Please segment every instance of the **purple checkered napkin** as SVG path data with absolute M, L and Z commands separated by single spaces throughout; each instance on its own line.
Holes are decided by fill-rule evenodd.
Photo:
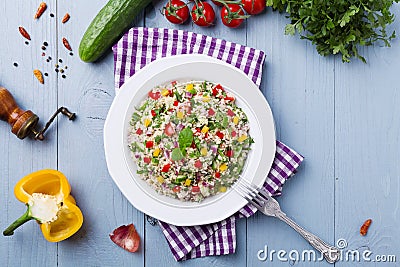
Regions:
M 208 36 L 180 30 L 157 28 L 146 28 L 140 27 L 130 29 L 113 48 L 115 62 L 115 86 L 117 91 L 126 80 L 147 64 L 157 59 L 168 56 L 182 54 L 205 54 L 226 62 L 242 70 L 258 87 L 261 82 L 263 63 L 265 59 L 265 53 L 259 50 Z M 235 223 L 238 218 L 249 217 L 257 211 L 253 205 L 247 205 L 234 215 L 222 221 L 207 225 L 184 227 L 172 225 L 159 221 L 160 226 L 176 261 L 206 256 L 229 254 L 234 253 L 236 248 L 236 238 Z M 265 191 L 274 196 L 281 194 L 282 187 L 286 180 L 292 176 L 303 160 L 302 156 L 277 140 L 276 155 L 270 171 L 264 184 Z

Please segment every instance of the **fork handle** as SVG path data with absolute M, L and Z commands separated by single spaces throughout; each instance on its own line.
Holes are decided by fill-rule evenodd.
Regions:
M 335 263 L 340 257 L 340 253 L 339 249 L 335 247 L 328 244 L 324 241 L 315 235 L 306 230 L 300 226 L 285 214 L 286 213 L 280 212 L 276 212 L 275 216 L 287 224 L 296 231 L 307 240 L 310 244 L 312 246 L 317 250 L 322 253 L 324 257 L 328 263 Z

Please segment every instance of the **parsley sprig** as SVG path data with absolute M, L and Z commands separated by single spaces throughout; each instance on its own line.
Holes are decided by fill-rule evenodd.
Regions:
M 285 27 L 285 34 L 294 35 L 296 31 L 300 34 L 301 38 L 309 40 L 315 45 L 319 54 L 325 56 L 332 54 L 341 54 L 343 62 L 349 62 L 352 57 L 358 58 L 365 63 L 366 59 L 359 54 L 359 46 L 371 46 L 376 42 L 382 42 L 385 46 L 390 47 L 390 41 L 396 36 L 395 31 L 388 33 L 385 27 L 394 21 L 394 16 L 389 9 L 395 1 L 397 4 L 400 0 L 292 0 L 267 0 L 267 5 L 281 12 L 286 11 L 292 22 Z

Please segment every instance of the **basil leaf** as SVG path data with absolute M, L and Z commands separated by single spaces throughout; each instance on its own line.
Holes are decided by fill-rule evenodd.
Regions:
M 175 148 L 172 150 L 171 159 L 174 161 L 178 161 L 184 158 L 184 157 L 180 149 L 179 148 Z
M 189 128 L 184 128 L 179 134 L 178 141 L 180 149 L 182 150 L 188 147 L 190 147 L 193 141 L 193 133 L 191 129 Z

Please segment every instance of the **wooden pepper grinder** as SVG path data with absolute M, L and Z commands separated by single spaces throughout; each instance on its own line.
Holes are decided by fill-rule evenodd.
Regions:
M 60 112 L 65 115 L 71 120 L 75 120 L 76 115 L 75 113 L 71 113 L 68 109 L 64 107 L 60 107 L 53 115 L 46 124 L 42 130 L 38 131 L 36 129 L 37 124 L 40 118 L 30 110 L 25 111 L 20 108 L 11 94 L 6 88 L 0 87 L 0 119 L 9 123 L 10 124 L 12 133 L 16 135 L 18 138 L 23 139 L 29 135 L 33 135 L 34 139 L 42 141 L 44 140 L 44 133 Z

